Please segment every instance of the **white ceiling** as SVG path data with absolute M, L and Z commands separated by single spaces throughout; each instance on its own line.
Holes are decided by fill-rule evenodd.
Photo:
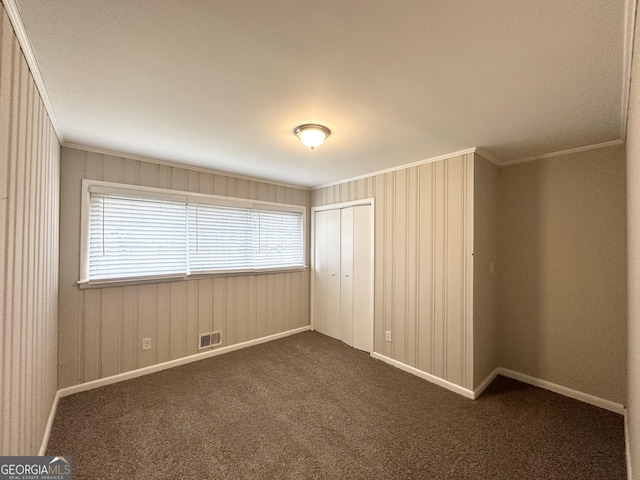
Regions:
M 82 145 L 307 186 L 315 186 L 474 147 L 503 162 L 624 139 L 629 50 L 626 0 L 113 0 L 11 0 L 17 6 L 53 108 L 57 130 L 64 143 Z M 326 143 L 312 152 L 302 146 L 292 132 L 298 124 L 322 123 L 333 131 Z

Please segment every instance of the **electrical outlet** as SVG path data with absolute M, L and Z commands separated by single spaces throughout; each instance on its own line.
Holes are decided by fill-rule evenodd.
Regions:
M 151 348 L 151 338 L 143 338 L 142 341 L 142 350 L 150 350 Z
M 386 330 L 385 333 L 385 340 L 388 342 L 392 342 L 392 332 L 390 330 Z

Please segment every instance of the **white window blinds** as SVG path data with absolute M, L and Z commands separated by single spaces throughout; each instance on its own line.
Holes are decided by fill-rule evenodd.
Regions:
M 129 192 L 125 189 L 88 186 L 85 198 L 89 200 L 85 221 L 89 224 L 83 229 L 86 233 L 81 283 L 95 283 L 152 278 L 181 277 L 202 274 L 256 272 L 304 267 L 304 207 L 293 207 L 276 204 L 246 202 L 246 207 L 234 199 L 233 206 L 214 196 L 189 197 L 150 188 L 140 192 Z
M 293 213 L 261 211 L 254 211 L 254 254 L 253 261 L 256 269 L 263 269 L 276 268 L 282 265 L 303 265 L 303 248 L 301 216 Z
M 186 256 L 187 234 L 185 226 L 186 203 L 182 202 L 99 193 L 91 193 L 90 203 L 89 256 L 89 280 L 117 279 L 135 277 L 184 275 L 186 271 Z
M 226 208 L 207 204 L 189 203 L 189 269 L 193 272 L 208 272 L 241 270 L 253 268 L 251 242 L 251 210 L 243 208 Z
M 189 203 L 189 271 L 204 273 L 226 271 L 239 271 L 298 267 L 303 265 L 302 225 L 302 213 L 261 211 L 254 209 L 218 206 L 200 203 Z

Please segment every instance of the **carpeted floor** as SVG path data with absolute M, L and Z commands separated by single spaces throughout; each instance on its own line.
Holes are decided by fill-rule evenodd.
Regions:
M 46 454 L 72 455 L 74 479 L 360 479 L 626 479 L 623 417 L 619 415 L 499 376 L 479 400 L 471 401 L 374 359 L 333 339 L 314 332 L 305 333 L 61 399 Z

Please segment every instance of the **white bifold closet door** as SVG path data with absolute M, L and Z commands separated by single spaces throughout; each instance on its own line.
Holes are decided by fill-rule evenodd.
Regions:
M 315 257 L 314 288 L 314 321 L 316 330 L 361 350 L 371 352 L 373 347 L 372 248 L 372 205 L 355 206 L 315 212 Z

